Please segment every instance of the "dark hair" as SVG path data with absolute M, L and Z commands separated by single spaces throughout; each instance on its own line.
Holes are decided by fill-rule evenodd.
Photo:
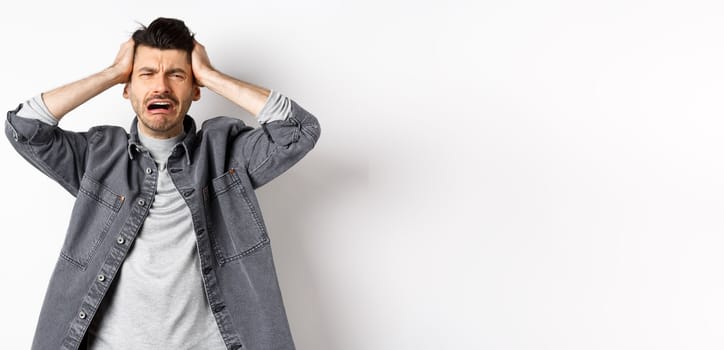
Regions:
M 190 62 L 191 56 L 194 46 L 194 34 L 192 34 L 184 22 L 178 19 L 159 17 L 149 24 L 147 27 L 143 25 L 133 33 L 132 38 L 134 40 L 136 49 L 139 45 L 144 45 L 152 48 L 163 49 L 174 49 L 186 51 Z

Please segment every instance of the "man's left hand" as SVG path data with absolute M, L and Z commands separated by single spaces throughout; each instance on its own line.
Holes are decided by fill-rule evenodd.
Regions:
M 197 84 L 203 88 L 206 84 L 206 77 L 214 71 L 207 53 L 204 46 L 195 40 L 194 41 L 195 45 L 192 54 L 192 69 L 195 80 Z

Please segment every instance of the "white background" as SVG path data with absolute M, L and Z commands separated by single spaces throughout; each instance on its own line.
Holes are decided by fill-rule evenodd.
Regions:
M 315 1 L 266 2 L 100 1 L 77 3 L 24 1 L 2 6 L 2 81 L 0 103 L 7 110 L 38 93 L 94 73 L 111 63 L 119 46 L 138 25 L 159 16 L 182 17 L 206 47 L 213 64 L 227 74 L 285 93 L 319 118 L 323 131 L 318 145 L 297 166 L 258 191 L 272 241 L 281 286 L 297 348 L 306 350 L 491 349 L 721 349 L 724 345 L 724 255 L 723 109 L 724 79 L 724 6 L 718 1 L 436 1 Z M 3 170 L 0 323 L 3 348 L 28 349 L 47 284 L 61 246 L 74 198 L 15 154 L 7 140 L 0 142 Z M 128 126 L 133 114 L 118 85 L 69 114 L 60 126 L 83 131 L 96 124 Z M 254 125 L 252 116 L 206 90 L 190 112 L 199 122 L 216 115 L 237 115 Z

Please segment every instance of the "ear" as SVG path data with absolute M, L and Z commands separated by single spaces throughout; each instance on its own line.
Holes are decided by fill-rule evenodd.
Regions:
M 195 84 L 193 86 L 193 92 L 192 99 L 193 101 L 197 101 L 199 100 L 201 96 L 200 89 L 199 85 Z
M 129 99 L 129 91 L 128 93 L 129 87 L 129 83 L 126 83 L 124 86 L 123 92 L 123 96 L 125 99 Z

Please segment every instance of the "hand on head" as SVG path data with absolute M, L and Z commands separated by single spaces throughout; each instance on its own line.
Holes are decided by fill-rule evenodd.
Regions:
M 126 83 L 129 81 L 133 68 L 134 52 L 134 48 L 135 44 L 132 38 L 122 44 L 113 63 L 110 68 L 114 71 L 117 76 L 117 81 L 121 84 Z
M 210 60 L 204 46 L 198 42 L 199 41 L 194 40 L 194 48 L 192 52 L 192 69 L 196 84 L 202 87 L 206 85 L 205 80 L 210 72 L 211 72 L 215 69 L 211 65 Z

